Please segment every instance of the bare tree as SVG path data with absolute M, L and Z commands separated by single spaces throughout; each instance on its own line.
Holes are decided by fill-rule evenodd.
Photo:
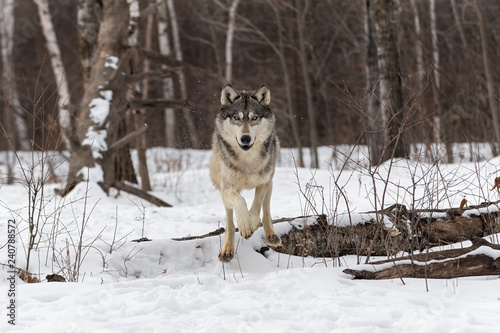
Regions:
M 156 0 L 156 4 L 158 5 L 157 18 L 158 31 L 159 47 L 160 53 L 167 56 L 171 56 L 170 39 L 168 33 L 168 20 L 166 4 L 164 0 Z M 166 147 L 175 147 L 175 131 L 176 125 L 175 110 L 171 107 L 164 108 Z M 163 97 L 166 99 L 174 99 L 174 85 L 172 77 L 163 78 Z M 164 64 L 162 68 L 166 67 Z
M 126 41 L 128 36 L 128 26 L 129 8 L 126 0 L 110 0 L 103 3 L 103 13 L 97 40 L 97 44 L 94 48 L 94 54 L 88 83 L 80 104 L 79 111 L 75 121 L 78 126 L 77 137 L 80 148 L 73 151 L 70 164 L 67 187 L 61 194 L 64 194 L 71 190 L 77 183 L 87 177 L 86 167 L 93 169 L 90 175 L 96 182 L 97 180 L 106 191 L 120 176 L 115 174 L 115 152 L 127 142 L 119 141 L 118 132 L 119 124 L 124 115 L 127 102 L 124 98 L 127 87 L 126 80 L 116 78 L 121 71 L 125 71 L 130 57 L 130 53 L 126 54 L 122 41 Z
M 53 25 L 51 15 L 49 9 L 49 5 L 48 0 L 34 0 L 37 6 L 41 24 L 46 43 L 46 47 L 49 54 L 52 67 L 55 79 L 58 84 L 58 97 L 57 101 L 58 109 L 58 122 L 61 133 L 61 138 L 64 143 L 65 147 L 68 151 L 72 150 L 69 138 L 72 134 L 71 117 L 69 106 L 69 87 L 59 46 Z
M 380 77 L 379 89 L 380 91 L 380 109 L 382 121 L 386 130 L 383 160 L 386 160 L 392 157 L 407 157 L 409 153 L 405 146 L 404 133 L 403 127 L 404 123 L 403 104 L 402 83 L 400 75 L 400 69 L 398 43 L 397 20 L 398 4 L 398 0 L 375 0 L 374 12 L 376 32 L 378 66 Z
M 424 88 L 424 67 L 422 37 L 422 31 L 420 22 L 420 18 L 417 6 L 415 0 L 411 0 L 411 4 L 413 12 L 415 33 L 417 38 L 415 45 L 415 50 L 417 65 L 417 81 L 419 92 L 422 92 Z
M 431 26 L 432 55 L 433 63 L 433 82 L 432 87 L 434 100 L 437 109 L 437 113 L 434 117 L 433 126 L 435 130 L 435 134 L 436 140 L 439 145 L 444 145 L 447 161 L 451 163 L 453 160 L 453 154 L 451 145 L 448 139 L 447 130 L 448 124 L 445 119 L 445 110 L 443 109 L 443 105 L 441 97 L 441 91 L 440 62 L 438 42 L 435 4 L 435 0 L 429 0 L 429 7 Z
M 304 7 L 303 0 L 295 0 L 296 25 L 298 36 L 298 45 L 299 47 L 298 54 L 302 76 L 305 92 L 309 127 L 309 131 L 311 155 L 311 168 L 319 168 L 318 152 L 317 150 L 318 138 L 315 108 L 313 104 L 312 87 L 310 78 L 306 45 L 305 26 L 305 16 L 307 12 L 307 8 Z
M 489 59 L 487 41 L 486 30 L 483 16 L 477 0 L 473 0 L 474 7 L 478 23 L 481 41 L 483 63 L 486 80 L 486 84 L 488 95 L 488 101 L 491 114 L 495 142 L 492 146 L 493 152 L 494 155 L 498 155 L 498 150 L 500 147 L 500 126 L 498 118 L 498 106 L 497 101 L 495 97 L 495 90 L 493 77 L 493 73 L 491 68 Z
M 366 23 L 365 27 L 366 33 L 367 52 L 366 61 L 366 75 L 368 91 L 367 108 L 367 130 L 367 138 L 370 154 L 370 164 L 377 165 L 381 163 L 383 158 L 384 143 L 384 126 L 380 109 L 378 82 L 379 73 L 377 59 L 377 47 L 375 37 L 375 31 L 374 14 L 373 1 L 366 0 Z
M 167 4 L 172 32 L 175 55 L 176 60 L 183 61 L 183 56 L 180 41 L 180 37 L 177 19 L 177 17 L 173 0 L 166 0 Z M 192 147 L 196 149 L 200 148 L 200 144 L 194 122 L 191 112 L 188 106 L 184 106 L 183 109 L 183 113 L 188 126 L 191 142 Z M 183 68 L 179 75 L 179 82 L 181 99 L 187 102 L 188 95 L 186 81 L 186 76 Z
M 225 57 L 226 61 L 225 68 L 225 76 L 226 82 L 231 83 L 232 79 L 232 63 L 233 53 L 232 49 L 234 32 L 235 28 L 235 21 L 236 11 L 240 0 L 234 0 L 229 9 L 228 23 L 225 51 Z
M 96 2 L 96 0 L 79 0 L 78 3 L 77 19 L 80 39 L 80 53 L 84 79 L 84 83 L 89 79 L 92 62 L 93 50 L 95 44 L 97 40 L 97 36 L 99 29 L 99 22 L 95 12 L 99 6 Z
M 136 147 L 138 159 L 138 169 L 141 180 L 141 187 L 143 191 L 151 191 L 151 187 L 147 162 L 146 152 L 147 148 L 146 133 L 144 132 L 136 137 Z M 129 8 L 128 45 L 129 47 L 138 48 L 139 21 L 140 17 L 139 4 L 139 0 L 128 0 Z M 139 108 L 133 110 L 135 130 L 139 132 L 143 126 L 144 128 L 145 108 Z M 140 96 L 139 83 L 133 82 L 130 86 L 131 94 L 135 96 Z M 146 33 L 146 44 L 151 43 L 151 31 L 148 31 Z M 143 71 L 147 72 L 149 69 L 149 60 L 145 59 Z M 149 30 L 151 30 L 152 22 L 152 17 L 151 14 L 148 18 L 148 24 Z M 131 65 L 132 69 L 131 74 L 137 71 L 138 64 Z M 146 96 L 148 87 L 147 80 L 144 83 Z M 134 57 L 130 60 L 135 61 L 137 57 Z M 150 49 L 150 45 L 145 46 Z
M 14 130 L 10 138 L 14 144 L 14 149 L 18 148 L 26 151 L 31 149 L 31 145 L 28 136 L 28 127 L 22 115 L 23 111 L 20 105 L 16 82 L 13 69 L 13 58 L 14 28 L 14 17 L 13 13 L 14 5 L 14 0 L 0 0 L 0 39 L 2 62 L 2 78 L 3 96 L 6 107 L 11 113 Z M 10 127 L 7 121 L 5 127 Z M 8 115 L 8 111 L 6 111 L 6 116 Z M 4 130 L 10 130 L 7 128 Z
M 298 164 L 301 168 L 305 166 L 303 156 L 302 142 L 300 136 L 295 112 L 295 108 L 292 96 L 292 90 L 289 69 L 287 65 L 284 41 L 282 20 L 280 10 L 273 4 L 271 0 L 267 1 L 272 7 L 275 14 L 278 38 L 277 47 L 273 47 L 274 50 L 279 59 L 283 75 L 283 83 L 285 88 L 285 92 L 287 105 L 286 107 L 291 127 L 293 138 L 298 151 Z

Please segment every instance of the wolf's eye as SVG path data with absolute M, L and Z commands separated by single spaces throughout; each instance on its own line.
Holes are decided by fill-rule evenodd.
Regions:
M 233 118 L 235 121 L 239 121 L 240 119 L 240 117 L 238 116 L 233 116 Z
M 252 118 L 252 121 L 256 121 L 259 117 L 256 115 L 255 114 Z

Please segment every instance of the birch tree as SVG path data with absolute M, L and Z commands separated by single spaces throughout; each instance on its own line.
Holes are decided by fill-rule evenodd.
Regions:
M 447 123 L 445 119 L 445 113 L 441 98 L 441 91 L 440 62 L 438 42 L 435 4 L 435 0 L 429 0 L 429 7 L 431 26 L 432 57 L 433 61 L 433 82 L 432 87 L 434 100 L 437 109 L 437 113 L 434 118 L 434 122 L 433 126 L 435 131 L 435 135 L 438 145 L 444 145 L 446 160 L 451 163 L 453 159 L 452 148 L 447 135 Z
M 58 113 L 57 117 L 63 143 L 68 151 L 72 150 L 69 138 L 72 134 L 71 117 L 69 109 L 69 86 L 65 72 L 61 54 L 51 17 L 48 0 L 34 0 L 37 6 L 44 37 L 45 37 L 46 46 L 50 59 L 52 68 L 56 82 L 58 82 L 58 98 L 57 96 Z
M 232 49 L 233 41 L 235 26 L 235 21 L 236 11 L 240 0 L 234 0 L 229 9 L 228 22 L 226 41 L 225 50 L 225 57 L 226 61 L 225 70 L 225 78 L 227 83 L 232 83 L 232 64 L 233 54 Z

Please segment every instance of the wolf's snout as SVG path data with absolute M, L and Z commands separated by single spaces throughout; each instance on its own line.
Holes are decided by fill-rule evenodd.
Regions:
M 252 139 L 250 135 L 242 135 L 240 138 L 241 143 L 240 146 L 243 150 L 247 151 L 248 150 L 252 147 L 251 142 Z
M 251 136 L 247 135 L 243 135 L 241 138 L 241 141 L 243 145 L 249 145 L 251 141 Z

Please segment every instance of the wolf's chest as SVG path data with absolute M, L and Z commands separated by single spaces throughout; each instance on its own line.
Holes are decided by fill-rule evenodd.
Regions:
M 244 172 L 232 170 L 226 175 L 230 177 L 230 183 L 234 185 L 240 190 L 243 189 L 252 189 L 256 187 L 264 184 L 270 181 L 272 177 L 272 173 L 264 173 L 266 174 L 258 173 Z

